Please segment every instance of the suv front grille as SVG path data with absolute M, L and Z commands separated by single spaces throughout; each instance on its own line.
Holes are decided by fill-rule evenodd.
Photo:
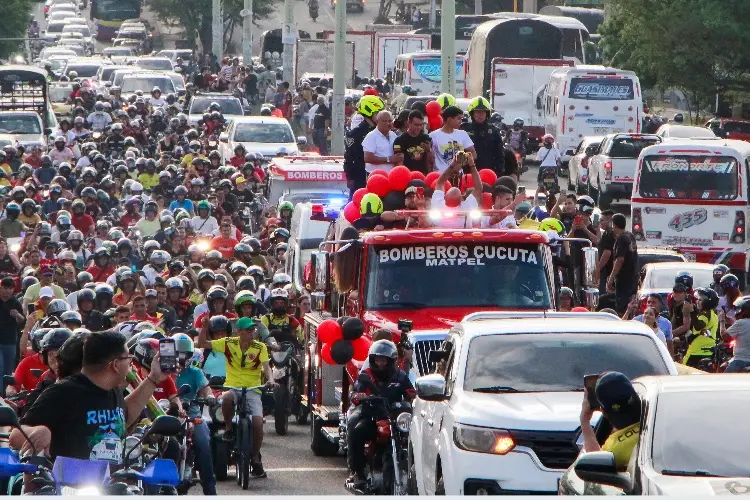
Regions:
M 419 376 L 430 374 L 435 370 L 435 363 L 429 363 L 429 353 L 434 350 L 438 350 L 441 346 L 442 340 L 419 340 L 414 342 L 414 359 Z
M 523 446 L 532 449 L 539 460 L 545 467 L 552 469 L 566 469 L 571 466 L 579 454 L 579 450 L 576 441 L 578 431 L 539 431 L 509 430 L 510 433 L 514 439 L 517 446 Z

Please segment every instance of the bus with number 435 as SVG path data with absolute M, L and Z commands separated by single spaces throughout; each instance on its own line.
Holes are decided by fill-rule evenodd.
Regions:
M 727 265 L 743 284 L 746 280 L 750 247 L 746 233 L 750 210 L 748 206 L 748 186 L 750 166 L 750 144 L 744 141 L 707 138 L 669 141 L 644 148 L 639 156 L 632 195 L 632 231 L 640 245 L 676 247 L 691 259 L 698 262 Z

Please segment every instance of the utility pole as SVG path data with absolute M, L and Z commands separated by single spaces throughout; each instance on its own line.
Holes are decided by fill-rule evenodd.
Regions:
M 437 9 L 436 0 L 430 0 L 429 21 L 429 28 L 433 29 L 436 27 Z M 407 24 L 412 21 L 411 20 L 407 20 Z
M 223 55 L 223 28 L 222 5 L 222 0 L 212 0 L 212 52 L 220 62 Z
M 294 19 L 294 2 L 297 0 L 285 0 L 284 4 L 285 12 L 283 31 L 283 81 L 290 83 L 291 88 L 294 88 L 294 53 L 297 35 L 297 30 Z
M 337 0 L 335 7 L 334 59 L 334 89 L 332 112 L 332 142 L 331 155 L 343 155 L 345 151 L 344 140 L 345 131 L 344 127 L 345 119 L 345 96 L 346 80 L 352 76 L 346 74 L 346 32 L 347 28 L 346 17 L 346 4 L 345 0 Z
M 243 50 L 243 64 L 247 67 L 252 67 L 252 31 L 253 9 L 253 0 L 244 0 L 244 7 L 240 14 L 243 18 L 242 44 Z
M 455 38 L 456 31 L 455 24 L 455 0 L 443 0 L 441 12 L 441 72 L 442 76 L 441 87 L 441 91 L 455 96 L 456 92 L 456 61 Z

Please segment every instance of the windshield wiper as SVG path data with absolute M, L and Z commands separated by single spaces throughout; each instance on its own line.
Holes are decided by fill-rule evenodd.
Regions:
M 413 302 L 407 302 L 396 301 L 392 302 L 385 302 L 379 303 L 375 306 L 379 309 L 382 308 L 384 309 L 391 308 L 416 309 L 427 308 L 427 303 Z
M 661 471 L 662 476 L 663 475 L 681 476 L 688 477 L 724 477 L 702 469 L 700 469 L 693 471 L 673 470 L 669 469 L 665 469 Z
M 489 386 L 491 387 L 476 388 L 472 390 L 473 392 L 494 393 L 516 393 L 525 392 L 509 386 Z

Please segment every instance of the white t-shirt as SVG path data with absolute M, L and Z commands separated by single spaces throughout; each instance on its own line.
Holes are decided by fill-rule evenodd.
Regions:
M 489 227 L 497 229 L 514 229 L 518 227 L 517 221 L 514 215 L 509 215 L 499 222 L 493 225 L 490 224 L 491 217 L 487 216 L 483 217 L 481 224 L 482 227 Z
M 387 138 L 379 129 L 375 128 L 366 135 L 362 143 L 362 147 L 364 152 L 372 153 L 379 157 L 386 158 L 390 158 L 393 154 L 393 145 L 397 137 L 393 131 L 389 131 Z M 368 173 L 378 169 L 382 169 L 388 172 L 395 166 L 391 163 L 376 164 L 370 163 L 366 163 L 365 168 Z
M 452 208 L 447 207 L 445 203 L 445 193 L 441 190 L 436 190 L 433 194 L 431 200 L 431 209 L 440 211 L 441 213 L 447 210 L 464 211 L 468 211 L 478 209 L 478 204 L 476 198 L 471 194 L 467 199 L 462 201 L 458 207 Z M 455 228 L 472 228 L 472 222 L 471 217 L 464 215 L 449 217 L 442 217 L 434 222 L 435 226 Z
M 540 162 L 540 167 L 553 167 L 557 166 L 558 162 L 561 158 L 560 154 L 556 147 L 553 147 L 549 149 L 543 147 L 539 149 L 536 160 Z
M 432 149 L 435 156 L 435 166 L 437 171 L 442 173 L 449 167 L 458 151 L 463 151 L 475 145 L 466 131 L 456 129 L 449 134 L 439 129 L 428 134 L 432 140 Z
M 195 215 L 191 220 L 191 226 L 195 232 L 201 235 L 210 236 L 212 235 L 213 231 L 218 229 L 219 227 L 217 220 L 213 216 L 209 216 L 207 219 L 203 219 L 199 216 Z

